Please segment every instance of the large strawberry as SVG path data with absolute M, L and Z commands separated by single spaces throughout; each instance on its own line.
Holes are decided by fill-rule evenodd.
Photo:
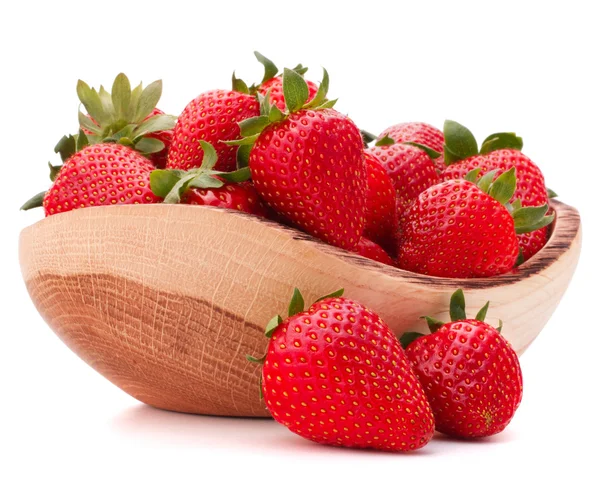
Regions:
M 231 172 L 222 172 L 214 169 L 218 162 L 218 158 L 215 148 L 210 144 L 204 141 L 199 141 L 203 152 L 203 161 L 201 166 L 188 171 L 174 170 L 154 170 L 150 176 L 151 187 L 153 192 L 167 203 L 178 203 L 213 206 L 245 212 L 266 218 L 266 210 L 257 192 L 248 180 L 250 175 L 248 167 Z
M 365 212 L 366 172 L 361 135 L 358 129 L 350 119 L 331 108 L 335 101 L 325 101 L 328 84 L 328 77 L 326 71 L 318 92 L 314 99 L 307 103 L 309 90 L 303 78 L 295 71 L 284 69 L 283 84 L 287 109 L 284 113 L 269 102 L 268 96 L 262 100 L 260 116 L 240 123 L 242 134 L 248 136 L 241 141 L 232 143 L 251 147 L 248 161 L 255 187 L 261 196 L 272 208 L 299 228 L 333 245 L 350 250 L 356 246 L 363 232 Z
M 412 143 L 424 146 L 438 153 L 443 153 L 444 141 L 444 133 L 435 127 L 425 123 L 419 122 L 408 122 L 397 124 L 387 128 L 381 133 L 377 139 L 378 142 L 387 137 L 391 138 L 397 143 Z M 432 159 L 434 163 L 439 170 L 443 170 L 445 167 L 443 160 L 443 156 L 433 156 Z
M 222 171 L 233 171 L 236 167 L 237 146 L 222 142 L 240 139 L 240 129 L 238 123 L 246 119 L 259 115 L 259 104 L 255 96 L 234 90 L 212 90 L 199 95 L 187 105 L 179 117 L 174 129 L 172 141 L 167 164 L 167 168 L 187 170 L 201 166 L 203 157 L 203 151 L 200 145 L 201 140 L 210 143 L 215 147 L 219 159 L 216 168 Z
M 489 277 L 510 271 L 518 261 L 519 249 L 516 233 L 533 231 L 551 223 L 554 216 L 545 216 L 548 210 L 547 204 L 537 207 L 521 207 L 519 200 L 510 204 L 516 185 L 515 168 L 500 175 L 493 183 L 496 172 L 492 171 L 481 178 L 476 186 L 473 182 L 479 173 L 477 169 L 468 174 L 468 180 L 450 180 L 431 187 L 421 193 L 400 218 L 399 228 L 400 234 L 398 266 L 406 270 L 434 276 L 457 278 Z
M 396 193 L 393 182 L 389 175 L 387 170 L 378 159 L 369 152 L 365 151 L 365 159 L 368 185 L 366 195 L 365 225 L 363 235 L 373 241 L 391 250 L 396 240 L 396 233 L 398 225 L 398 217 L 396 201 Z
M 160 202 L 160 198 L 154 195 L 150 187 L 150 174 L 154 168 L 152 162 L 131 148 L 117 143 L 102 143 L 87 145 L 86 135 L 80 132 L 78 139 L 77 152 L 73 152 L 65 161 L 59 171 L 54 173 L 54 182 L 48 191 L 39 194 L 24 205 L 21 209 L 29 209 L 43 205 L 46 216 L 86 207 L 121 204 L 144 204 Z
M 442 175 L 444 179 L 456 179 L 463 178 L 470 171 L 479 167 L 481 176 L 492 170 L 505 171 L 516 167 L 517 182 L 514 197 L 510 200 L 520 199 L 523 206 L 537 206 L 549 203 L 549 198 L 543 174 L 534 162 L 521 152 L 522 139 L 510 133 L 500 133 L 491 135 L 484 141 L 480 152 L 477 151 L 477 145 L 474 137 L 468 129 L 452 121 L 447 121 L 445 127 L 448 145 L 458 151 L 458 145 L 464 146 L 459 155 L 449 157 L 449 165 Z M 519 234 L 518 238 L 524 261 L 529 259 L 545 245 L 548 237 L 549 228 L 545 227 L 529 233 Z
M 406 143 L 397 143 L 388 136 L 378 140 L 374 147 L 367 148 L 366 152 L 377 158 L 392 180 L 396 192 L 398 213 L 401 214 L 416 197 L 427 188 L 440 182 L 440 178 L 432 161 L 436 154 L 429 149 Z
M 262 370 L 262 392 L 269 411 L 275 420 L 302 437 L 323 444 L 394 451 L 410 451 L 422 447 L 431 439 L 434 429 L 433 416 L 425 395 L 413 372 L 400 344 L 390 329 L 379 316 L 358 302 L 342 297 L 343 290 L 322 298 L 304 312 L 304 301 L 299 291 L 295 289 L 285 322 L 277 315 L 267 325 L 266 334 L 270 339 L 267 354 L 260 361 L 249 356 L 249 360 L 264 362 Z
M 164 167 L 176 118 L 165 114 L 156 107 L 162 92 L 162 81 L 156 81 L 143 88 L 141 83 L 133 89 L 127 77 L 122 73 L 115 78 L 110 94 L 102 85 L 97 91 L 80 80 L 77 86 L 77 95 L 88 113 L 79 112 L 80 129 L 85 133 L 89 143 L 114 142 L 133 148 L 152 160 L 157 167 Z M 60 142 L 69 142 L 67 137 Z
M 500 335 L 500 328 L 494 328 L 484 322 L 489 302 L 480 310 L 475 319 L 468 318 L 465 312 L 465 302 L 462 290 L 457 290 L 452 296 L 450 305 L 451 323 L 444 323 L 426 316 L 432 334 L 424 336 L 417 333 L 407 333 L 402 338 L 406 353 L 433 409 L 436 430 L 452 436 L 468 438 L 488 436 L 501 432 L 509 424 L 521 402 L 523 390 L 522 373 L 517 355 L 507 340 Z

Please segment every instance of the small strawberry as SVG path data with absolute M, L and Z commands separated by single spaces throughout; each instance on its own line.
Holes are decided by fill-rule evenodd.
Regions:
M 287 109 L 284 113 L 270 103 L 268 96 L 262 99 L 260 116 L 240 122 L 241 132 L 246 138 L 233 144 L 251 146 L 248 161 L 255 187 L 265 202 L 297 227 L 333 245 L 350 250 L 356 246 L 363 232 L 365 212 L 365 195 L 367 187 L 366 171 L 360 132 L 351 120 L 331 108 L 335 101 L 325 101 L 329 80 L 326 71 L 318 92 L 314 99 L 307 103 L 309 90 L 303 78 L 295 72 L 286 68 L 282 77 Z
M 362 256 L 388 265 L 395 266 L 395 262 L 394 261 L 381 246 L 370 240 L 364 237 L 361 237 L 357 246 L 356 247 L 355 252 Z
M 301 293 L 296 289 L 288 310 L 288 318 L 284 321 L 278 315 L 267 324 L 266 335 L 270 338 L 267 354 L 260 360 L 248 356 L 249 361 L 264 362 L 262 370 L 262 391 L 267 406 L 274 419 L 298 435 L 322 444 L 393 451 L 410 451 L 424 446 L 433 436 L 433 416 L 425 396 L 396 337 L 380 317 L 359 303 L 342 297 L 343 289 L 318 300 L 305 312 Z
M 436 430 L 451 436 L 470 438 L 494 435 L 504 430 L 513 417 L 522 400 L 523 386 L 522 373 L 517 355 L 508 342 L 500 333 L 500 328 L 496 329 L 484 322 L 489 302 L 480 310 L 475 319 L 468 319 L 465 312 L 465 302 L 462 290 L 457 290 L 452 296 L 450 305 L 451 323 L 444 323 L 426 316 L 432 334 L 424 336 L 417 333 L 407 333 L 402 338 L 403 346 L 417 376 L 425 391 L 434 413 Z
M 396 234 L 398 226 L 398 216 L 396 202 L 396 192 L 392 181 L 386 169 L 378 159 L 366 150 L 364 154 L 367 174 L 367 181 L 366 202 L 364 236 L 389 249 L 393 246 L 396 241 Z
M 102 85 L 97 91 L 80 80 L 77 86 L 77 95 L 88 113 L 79 112 L 80 128 L 86 136 L 89 143 L 114 142 L 133 148 L 153 161 L 156 166 L 164 167 L 176 118 L 165 114 L 156 107 L 162 92 L 162 81 L 154 81 L 144 89 L 141 83 L 132 90 L 128 78 L 122 73 L 115 78 L 110 94 Z M 68 138 L 63 138 L 57 148 L 63 143 L 70 142 Z
M 389 175 L 395 187 L 397 201 L 398 213 L 401 214 L 416 197 L 427 188 L 440 182 L 440 177 L 437 172 L 430 156 L 437 155 L 433 151 L 407 143 L 397 143 L 389 137 L 384 137 L 373 146 L 364 151 L 378 159 Z
M 451 180 L 431 187 L 421 193 L 400 218 L 399 229 L 400 233 L 398 266 L 403 269 L 428 275 L 455 278 L 489 277 L 510 271 L 516 264 L 519 252 L 517 234 L 538 229 L 552 222 L 553 216 L 546 216 L 548 205 L 523 208 L 518 200 L 511 204 L 516 182 L 514 167 L 501 175 L 492 183 L 496 172 L 492 171 L 481 178 L 477 185 L 473 183 L 479 173 L 477 169 L 468 174 L 468 180 Z
M 166 203 L 181 203 L 195 205 L 205 205 L 237 210 L 266 218 L 266 209 L 253 186 L 248 180 L 250 175 L 248 167 L 232 172 L 222 172 L 214 169 L 218 162 L 218 156 L 214 146 L 204 141 L 199 141 L 203 152 L 203 161 L 200 167 L 188 171 L 174 170 L 154 170 L 150 176 L 151 188 L 154 194 L 164 199 Z
M 428 124 L 420 122 L 410 122 L 397 124 L 386 129 L 378 136 L 378 141 L 386 137 L 393 139 L 397 143 L 415 143 L 429 148 L 437 153 L 443 153 L 444 143 L 444 135 L 442 131 Z M 432 159 L 437 168 L 442 170 L 446 167 L 443 161 L 443 156 L 434 156 Z
M 517 183 L 515 193 L 511 202 L 519 198 L 523 206 L 537 206 L 549 203 L 549 197 L 543 174 L 533 161 L 519 151 L 523 144 L 521 138 L 511 133 L 502 133 L 492 134 L 483 142 L 481 150 L 477 152 L 477 144 L 473 135 L 467 128 L 452 121 L 447 121 L 445 127 L 449 145 L 456 150 L 461 149 L 453 146 L 463 145 L 470 146 L 470 149 L 459 154 L 449 157 L 449 165 L 442 175 L 445 180 L 463 178 L 469 172 L 476 168 L 480 169 L 480 177 L 492 170 L 505 171 L 516 167 Z M 529 259 L 545 245 L 549 234 L 549 228 L 545 227 L 535 231 L 518 235 L 519 243 L 524 260 Z
M 270 92 L 270 102 L 283 111 L 286 109 L 286 106 L 283 89 L 283 76 L 278 74 L 279 70 L 273 62 L 256 51 L 254 53 L 257 59 L 264 67 L 264 75 L 261 83 L 257 86 L 253 86 L 249 88 L 250 93 L 257 92 L 263 96 L 267 96 Z M 311 101 L 315 96 L 318 90 L 318 85 L 308 80 L 306 82 L 309 90 L 308 101 Z M 299 64 L 293 70 L 302 76 L 308 69 Z
M 114 143 L 102 143 L 87 145 L 86 135 L 80 132 L 78 138 L 77 152 L 73 152 L 65 161 L 60 170 L 54 173 L 54 182 L 47 192 L 41 193 L 25 204 L 22 209 L 29 209 L 43 205 L 46 216 L 86 207 L 121 204 L 143 204 L 161 202 L 150 189 L 150 173 L 155 169 L 150 160 L 129 147 Z
M 179 117 L 174 129 L 167 164 L 167 168 L 187 170 L 201 166 L 203 157 L 203 152 L 200 146 L 200 140 L 210 143 L 214 146 L 217 152 L 219 161 L 216 167 L 221 171 L 233 171 L 236 167 L 237 146 L 227 144 L 221 141 L 228 141 L 240 138 L 240 130 L 238 123 L 243 120 L 259 115 L 259 104 L 255 97 L 235 90 L 212 90 L 199 95 L 187 105 Z

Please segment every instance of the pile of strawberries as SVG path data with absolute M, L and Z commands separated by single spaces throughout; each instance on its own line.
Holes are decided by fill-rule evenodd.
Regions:
M 330 244 L 403 269 L 432 276 L 463 278 L 495 276 L 512 270 L 544 247 L 554 215 L 549 210 L 549 195 L 540 169 L 520 151 L 523 141 L 513 133 L 493 133 L 479 146 L 470 131 L 456 122 L 446 121 L 443 132 L 425 123 L 401 123 L 384 130 L 378 137 L 360 131 L 351 119 L 334 109 L 335 101 L 327 98 L 329 78 L 326 70 L 319 86 L 302 78 L 306 70 L 301 64 L 280 74 L 272 62 L 256 52 L 266 71 L 261 82 L 250 86 L 233 75 L 232 90 L 213 90 L 201 94 L 188 104 L 178 118 L 156 109 L 162 90 L 161 81 L 133 88 L 125 75 L 118 74 L 110 93 L 102 87 L 97 90 L 79 80 L 77 94 L 87 113 L 79 112 L 79 133 L 63 137 L 54 150 L 61 155 L 62 165 L 50 165 L 52 186 L 26 203 L 24 209 L 43 205 L 47 216 L 91 206 L 165 202 L 215 206 L 237 210 L 296 227 Z
M 322 297 L 304 312 L 304 299 L 296 288 L 289 306 L 287 320 L 277 315 L 267 324 L 265 334 L 270 339 L 267 352 L 262 358 L 246 357 L 251 362 L 262 363 L 261 393 L 273 418 L 298 435 L 322 444 L 393 451 L 412 451 L 425 446 L 432 438 L 435 430 L 457 438 L 478 438 L 498 434 L 509 424 L 521 402 L 523 388 L 522 375 L 517 355 L 497 329 L 485 323 L 489 302 L 472 319 L 466 315 L 464 293 L 458 289 L 450 299 L 450 323 L 445 323 L 426 316 L 431 334 L 405 333 L 399 341 L 380 317 L 362 304 L 342 296 L 344 290 Z

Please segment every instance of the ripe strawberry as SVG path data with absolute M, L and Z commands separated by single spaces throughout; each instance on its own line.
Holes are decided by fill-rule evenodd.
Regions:
M 266 218 L 266 209 L 253 186 L 248 180 L 250 175 L 248 167 L 232 172 L 222 172 L 214 169 L 218 162 L 218 156 L 214 146 L 204 141 L 200 141 L 200 145 L 203 152 L 203 161 L 200 167 L 188 171 L 174 170 L 154 170 L 150 176 L 151 188 L 154 194 L 164 199 L 166 203 L 180 203 L 195 205 L 205 205 L 238 210 Z
M 500 332 L 484 322 L 489 302 L 482 308 L 475 319 L 468 319 L 465 312 L 465 302 L 462 290 L 458 290 L 452 296 L 450 310 L 452 322 L 446 324 L 426 316 L 432 334 L 424 336 L 416 333 L 408 333 L 403 336 L 403 346 L 417 376 L 425 391 L 434 413 L 436 430 L 452 436 L 470 438 L 494 435 L 504 430 L 513 417 L 522 399 L 523 387 L 522 373 L 517 355 L 506 339 L 501 336 Z
M 443 176 L 444 180 L 463 178 L 470 171 L 476 168 L 480 168 L 480 176 L 492 170 L 499 170 L 504 171 L 512 168 L 516 168 L 517 181 L 515 193 L 512 200 L 520 199 L 523 206 L 537 206 L 550 203 L 543 175 L 539 168 L 526 156 L 516 149 L 500 149 L 483 154 L 478 154 L 452 164 L 444 171 Z M 543 247 L 547 241 L 549 228 L 545 227 L 530 233 L 525 233 L 518 235 L 519 243 L 525 260 L 529 259 Z
M 442 131 L 428 124 L 420 122 L 410 122 L 397 124 L 386 129 L 378 136 L 378 141 L 387 137 L 391 138 L 397 143 L 415 143 L 429 148 L 437 153 L 443 153 L 444 141 L 444 135 Z M 436 157 L 432 157 L 433 164 L 441 171 L 445 169 L 444 159 L 443 156 Z
M 216 149 L 219 161 L 216 167 L 221 171 L 234 171 L 236 163 L 237 146 L 229 145 L 220 141 L 238 140 L 241 132 L 237 122 L 259 115 L 259 104 L 255 97 L 241 92 L 222 90 L 214 90 L 203 93 L 190 102 L 182 112 L 174 128 L 172 141 L 168 156 L 167 167 L 171 169 L 178 169 L 187 170 L 198 167 L 202 164 L 203 154 L 199 141 L 202 140 L 212 144 Z
M 396 192 L 398 214 L 400 215 L 417 196 L 427 188 L 440 182 L 440 178 L 428 153 L 423 149 L 412 145 L 395 143 L 390 137 L 385 137 L 365 151 L 377 158 L 386 170 L 394 185 Z
M 90 144 L 105 142 L 116 142 L 133 148 L 153 161 L 156 167 L 164 167 L 176 118 L 165 114 L 155 107 L 162 93 L 162 81 L 155 81 L 144 89 L 141 83 L 132 90 L 128 78 L 122 73 L 115 78 L 110 94 L 101 85 L 98 92 L 80 80 L 77 86 L 78 97 L 88 113 L 79 112 L 80 128 Z M 55 152 L 60 152 L 70 140 L 65 137 L 59 143 Z
M 400 234 L 398 266 L 403 269 L 428 275 L 457 278 L 489 277 L 507 272 L 515 266 L 519 252 L 516 233 L 539 229 L 553 220 L 553 216 L 545 216 L 548 206 L 522 208 L 518 201 L 511 205 L 507 202 L 513 197 L 516 181 L 514 168 L 500 176 L 492 183 L 495 170 L 480 179 L 477 186 L 472 182 L 478 174 L 477 169 L 468 174 L 469 180 L 452 180 L 430 187 L 422 193 L 400 218 L 399 228 Z
M 113 143 L 100 143 L 83 147 L 68 158 L 56 176 L 53 184 L 42 199 L 46 216 L 81 208 L 95 206 L 121 204 L 140 204 L 161 202 L 150 190 L 150 174 L 154 167 L 149 160 L 129 147 Z
M 386 169 L 378 159 L 369 152 L 365 151 L 365 159 L 367 178 L 366 202 L 364 236 L 389 249 L 395 244 L 398 225 L 398 218 L 396 202 L 396 193 L 391 179 Z
M 386 252 L 382 247 L 369 239 L 361 237 L 357 246 L 356 247 L 355 252 L 362 256 L 388 265 L 395 266 L 395 262 Z
M 509 169 L 513 167 L 517 169 L 517 183 L 515 198 L 520 199 L 523 206 L 533 206 L 548 203 L 549 198 L 542 173 L 536 165 L 528 158 L 519 152 L 523 146 L 523 140 L 513 133 L 494 133 L 486 138 L 479 149 L 475 138 L 469 129 L 454 121 L 446 121 L 444 127 L 444 133 L 446 141 L 445 149 L 445 161 L 450 170 L 444 177 L 449 178 L 463 177 L 466 172 L 478 167 L 482 175 L 494 169 Z M 549 232 L 548 228 L 544 227 L 530 233 L 521 233 L 518 237 L 522 261 L 529 259 L 545 245 Z
M 308 88 L 303 78 L 296 72 L 286 69 L 283 76 L 283 85 L 287 106 L 285 115 L 265 98 L 261 106 L 261 116 L 240 123 L 242 134 L 248 137 L 236 144 L 252 145 L 248 161 L 255 187 L 265 202 L 299 228 L 333 245 L 350 250 L 356 246 L 362 234 L 365 214 L 366 172 L 361 136 L 358 129 L 350 119 L 332 109 L 333 101 L 325 101 L 328 81 L 326 72 L 318 93 L 312 101 L 307 104 Z
M 425 396 L 396 337 L 380 317 L 361 304 L 341 296 L 343 289 L 319 300 L 306 311 L 301 293 L 296 289 L 288 310 L 289 316 L 284 322 L 280 316 L 274 317 L 267 326 L 266 334 L 270 339 L 267 354 L 260 360 L 248 357 L 251 361 L 264 362 L 262 373 L 262 392 L 269 411 L 275 420 L 302 437 L 322 444 L 393 451 L 410 451 L 424 446 L 433 436 L 433 416 Z

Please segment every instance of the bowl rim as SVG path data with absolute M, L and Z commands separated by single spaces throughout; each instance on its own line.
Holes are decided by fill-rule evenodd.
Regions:
M 509 285 L 522 281 L 540 273 L 546 269 L 571 248 L 580 231 L 581 222 L 578 209 L 555 199 L 550 199 L 550 206 L 557 215 L 552 227 L 551 234 L 545 246 L 537 253 L 518 268 L 498 276 L 483 278 L 457 278 L 439 277 L 412 272 L 378 262 L 327 243 L 293 227 L 284 225 L 271 220 L 240 211 L 211 206 L 190 205 L 140 204 L 126 204 L 103 206 L 74 210 L 46 217 L 23 229 L 22 233 L 37 225 L 42 225 L 51 220 L 75 215 L 80 216 L 91 211 L 95 212 L 125 208 L 129 210 L 142 209 L 159 206 L 178 209 L 206 209 L 219 212 L 229 216 L 237 216 L 248 221 L 262 224 L 266 227 L 287 232 L 295 240 L 308 243 L 325 254 L 331 255 L 364 269 L 370 269 L 395 278 L 401 278 L 409 282 L 421 285 L 435 286 L 441 288 L 455 288 L 459 284 L 464 289 L 487 289 L 502 285 Z

